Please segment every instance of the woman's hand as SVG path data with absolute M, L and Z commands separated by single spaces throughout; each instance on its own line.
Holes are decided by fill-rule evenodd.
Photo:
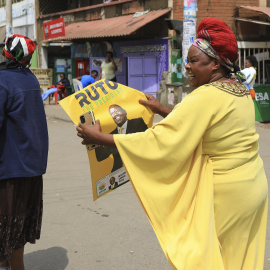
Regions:
M 94 125 L 90 125 L 79 123 L 79 124 L 76 129 L 77 131 L 77 136 L 78 136 L 83 139 L 82 143 L 83 145 L 92 144 L 97 144 L 112 147 L 116 147 L 114 141 L 113 136 L 112 134 L 108 134 L 102 133 L 100 123 L 98 119 Z
M 145 94 L 147 100 L 139 100 L 139 103 L 145 106 L 148 106 L 153 112 L 158 114 L 164 117 L 166 117 L 171 111 L 171 110 L 165 107 L 161 104 L 160 104 L 156 98 L 151 95 L 147 94 Z
M 102 134 L 99 119 L 94 125 L 90 125 L 79 123 L 79 124 L 76 129 L 78 131 L 76 135 L 83 139 L 82 144 L 86 145 L 87 144 L 99 144 L 101 143 L 97 140 L 100 136 Z

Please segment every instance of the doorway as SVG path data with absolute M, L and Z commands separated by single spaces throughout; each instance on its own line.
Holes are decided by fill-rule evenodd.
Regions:
M 154 96 L 156 96 L 156 92 L 158 91 L 158 66 L 157 57 L 145 56 L 140 56 L 138 57 L 129 57 L 128 60 L 128 86 L 135 89 L 140 91 L 146 94 L 150 94 Z

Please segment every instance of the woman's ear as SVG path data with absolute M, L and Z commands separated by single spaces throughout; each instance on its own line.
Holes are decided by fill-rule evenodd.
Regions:
M 221 66 L 220 60 L 216 59 L 214 59 L 213 62 L 214 63 L 213 70 L 218 70 Z

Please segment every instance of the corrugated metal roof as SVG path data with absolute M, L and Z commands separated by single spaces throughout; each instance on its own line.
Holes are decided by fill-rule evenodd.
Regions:
M 171 10 L 170 8 L 168 9 L 159 10 L 155 11 L 151 11 L 146 14 L 133 18 L 134 14 L 130 15 L 111 18 L 102 20 L 83 22 L 77 23 L 73 23 L 65 27 L 65 36 L 60 37 L 52 39 L 44 40 L 43 42 L 57 41 L 62 40 L 68 40 L 79 39 L 94 38 L 111 37 L 126 36 L 131 34 L 140 28 L 146 25 L 152 21 L 170 12 Z
M 261 7 L 245 6 L 241 6 L 238 8 L 242 8 L 258 12 L 266 14 L 269 18 L 270 16 L 270 8 L 268 7 Z

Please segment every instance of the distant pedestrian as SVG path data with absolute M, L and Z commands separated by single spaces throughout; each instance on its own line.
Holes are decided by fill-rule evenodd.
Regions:
M 102 62 L 101 67 L 99 79 L 105 79 L 116 82 L 117 81 L 115 73 L 117 71 L 117 67 L 114 61 L 113 57 L 113 53 L 109 51 L 106 55 L 106 60 Z
M 4 62 L 0 63 L 0 174 L 0 269 L 24 270 L 24 264 L 23 259 L 24 251 L 24 247 L 27 242 L 33 243 L 40 238 L 42 215 L 43 201 L 42 203 L 43 182 L 42 175 L 46 172 L 48 149 L 48 135 L 46 119 L 44 108 L 40 94 L 40 86 L 38 80 L 32 73 L 28 67 L 35 48 L 34 42 L 30 39 L 21 35 L 12 35 L 7 40 L 3 52 L 5 58 Z
M 258 62 L 257 61 L 256 57 L 251 55 L 246 57 L 245 66 L 246 68 L 240 71 L 245 75 L 246 79 L 243 83 L 250 92 L 251 95 L 253 99 L 255 99 L 255 95 L 254 86 L 255 81 L 257 72 L 256 70 Z
M 93 83 L 94 83 L 98 75 L 98 71 L 96 70 L 92 70 L 90 75 L 83 75 L 81 78 L 81 82 L 83 86 L 83 88 L 84 88 Z

